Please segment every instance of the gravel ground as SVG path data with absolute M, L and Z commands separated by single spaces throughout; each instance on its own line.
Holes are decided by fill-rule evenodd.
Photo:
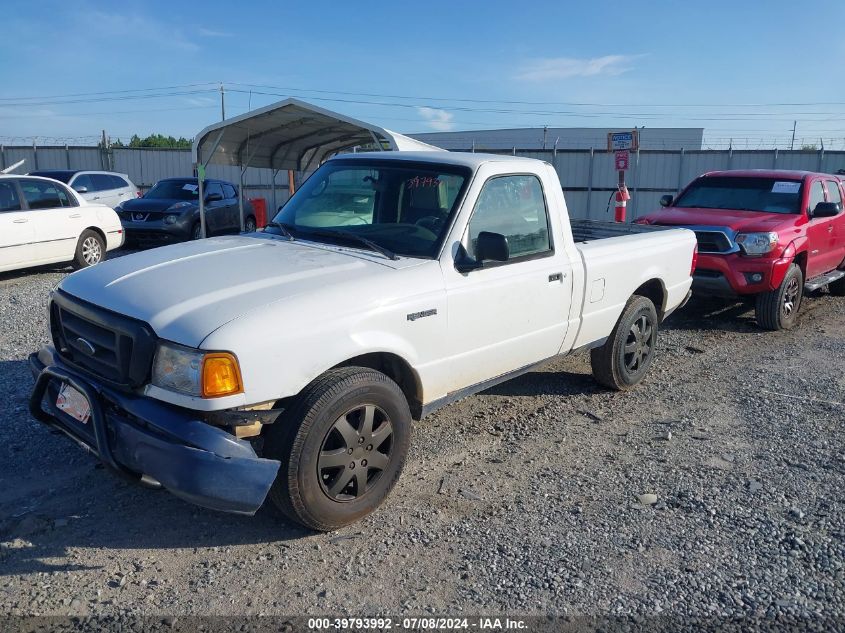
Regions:
M 165 493 L 139 488 L 107 472 L 74 445 L 31 420 L 25 406 L 33 383 L 24 359 L 47 340 L 46 299 L 67 271 L 43 269 L 0 277 L 0 615 L 85 615 L 181 617 L 208 614 L 464 615 L 490 613 L 626 617 L 630 622 L 659 615 L 718 620 L 754 616 L 811 622 L 824 616 L 845 627 L 845 338 L 844 301 L 822 293 L 806 299 L 798 329 L 774 334 L 757 329 L 748 306 L 693 303 L 667 321 L 661 333 L 659 354 L 646 381 L 631 393 L 607 393 L 592 383 L 587 355 L 578 354 L 442 410 L 414 426 L 412 453 L 401 480 L 384 507 L 363 522 L 331 534 L 307 533 L 265 507 L 254 518 L 232 516 L 196 508 Z

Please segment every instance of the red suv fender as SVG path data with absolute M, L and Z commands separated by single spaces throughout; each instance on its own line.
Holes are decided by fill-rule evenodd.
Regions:
M 801 255 L 806 253 L 806 238 L 802 237 L 795 240 L 788 245 L 784 250 L 780 258 L 773 262 L 770 283 L 772 290 L 777 289 L 781 284 L 791 264 L 797 260 L 802 269 L 802 273 L 806 274 L 806 268 L 800 260 L 802 259 Z

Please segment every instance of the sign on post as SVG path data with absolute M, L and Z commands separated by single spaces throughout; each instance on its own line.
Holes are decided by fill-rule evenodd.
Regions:
M 615 151 L 636 151 L 638 148 L 638 133 L 637 129 L 632 131 L 624 132 L 612 132 L 608 133 L 608 152 Z
M 615 151 L 615 169 L 618 171 L 626 171 L 629 169 L 630 159 L 630 154 L 628 150 L 624 150 L 620 151 Z

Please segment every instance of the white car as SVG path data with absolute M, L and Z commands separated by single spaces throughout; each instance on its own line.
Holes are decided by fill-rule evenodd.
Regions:
M 29 173 L 29 175 L 51 178 L 63 182 L 71 187 L 84 199 L 89 202 L 105 205 L 113 209 L 123 202 L 140 197 L 141 192 L 126 174 L 103 171 L 79 170 L 38 170 Z
M 0 272 L 45 264 L 72 262 L 76 268 L 84 268 L 98 263 L 104 259 L 106 252 L 123 246 L 124 235 L 120 220 L 115 211 L 106 205 L 89 203 L 74 191 L 60 182 L 44 177 L 0 175 Z
M 53 344 L 29 358 L 37 382 L 29 404 L 35 417 L 86 445 L 111 467 L 206 507 L 253 514 L 267 496 L 291 518 L 319 531 L 333 529 L 364 517 L 383 501 L 399 477 L 408 452 L 413 419 L 577 349 L 590 349 L 594 378 L 609 389 L 628 389 L 641 382 L 654 358 L 659 324 L 688 298 L 697 242 L 691 230 L 569 220 L 561 184 L 552 165 L 533 159 L 433 151 L 347 154 L 327 161 L 306 181 L 263 232 L 184 243 L 126 256 L 63 279 L 49 304 Z

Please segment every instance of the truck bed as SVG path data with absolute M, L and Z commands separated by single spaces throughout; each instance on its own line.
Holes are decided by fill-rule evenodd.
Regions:
M 665 226 L 620 223 L 590 220 L 572 219 L 570 222 L 575 243 L 586 243 L 604 239 L 658 231 L 674 228 Z

